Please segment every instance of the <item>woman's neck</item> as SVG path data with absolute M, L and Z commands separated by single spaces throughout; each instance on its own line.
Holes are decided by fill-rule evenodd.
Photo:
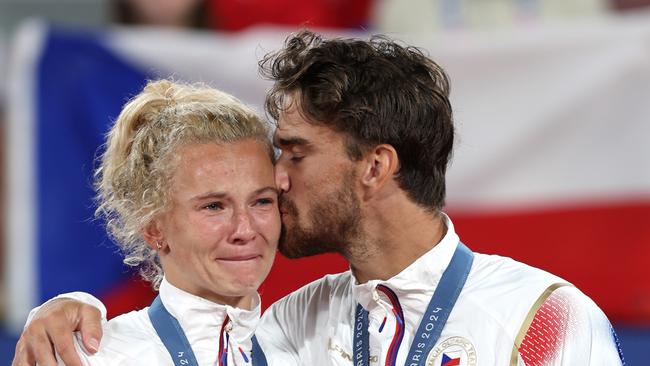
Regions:
M 173 276 L 166 275 L 165 278 L 169 284 L 181 290 L 190 294 L 207 300 L 217 304 L 230 306 L 234 308 L 238 308 L 246 310 L 252 310 L 253 300 L 254 294 L 250 294 L 239 296 L 225 296 L 206 289 L 197 288 L 187 285 L 181 281 L 176 280 Z

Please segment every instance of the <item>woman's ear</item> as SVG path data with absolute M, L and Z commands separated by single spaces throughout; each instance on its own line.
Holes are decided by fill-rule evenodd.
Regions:
M 365 191 L 365 197 L 371 197 L 381 191 L 393 178 L 399 171 L 399 161 L 397 153 L 394 147 L 388 144 L 378 144 L 364 156 L 365 165 L 361 174 L 361 184 Z
M 154 219 L 147 224 L 142 230 L 141 232 L 144 239 L 147 243 L 150 248 L 156 251 L 161 251 L 165 245 L 164 236 L 162 231 L 160 228 L 160 222 L 158 219 Z

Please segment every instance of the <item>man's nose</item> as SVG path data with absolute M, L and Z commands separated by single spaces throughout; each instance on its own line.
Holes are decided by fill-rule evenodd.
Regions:
M 249 214 L 245 212 L 234 213 L 233 221 L 234 227 L 230 239 L 231 242 L 237 244 L 244 244 L 249 242 L 256 238 L 256 232 L 253 228 Z
M 275 164 L 275 180 L 277 188 L 282 192 L 287 192 L 290 188 L 290 181 L 289 176 L 286 170 L 282 164 Z

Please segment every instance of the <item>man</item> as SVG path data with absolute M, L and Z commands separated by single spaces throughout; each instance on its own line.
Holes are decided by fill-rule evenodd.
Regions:
M 260 64 L 264 75 L 276 81 L 266 100 L 267 111 L 278 121 L 273 141 L 282 152 L 276 164 L 276 182 L 281 191 L 282 233 L 279 250 L 286 256 L 295 258 L 329 252 L 340 252 L 350 263 L 350 271 L 324 277 L 283 298 L 267 310 L 256 333 L 271 365 L 622 365 L 611 325 L 603 313 L 588 297 L 562 279 L 506 258 L 472 253 L 460 241 L 451 221 L 442 211 L 445 194 L 445 174 L 454 139 L 448 80 L 443 70 L 419 51 L 377 36 L 369 41 L 350 39 L 324 40 L 312 32 L 304 31 L 288 39 L 283 50 L 268 56 Z M 69 354 L 69 332 L 80 329 L 87 348 L 96 348 L 100 332 L 95 308 L 67 300 L 58 300 L 41 309 L 18 343 L 15 365 L 33 364 L 36 358 L 42 366 L 51 361 L 50 338 L 66 363 L 74 365 L 74 355 Z

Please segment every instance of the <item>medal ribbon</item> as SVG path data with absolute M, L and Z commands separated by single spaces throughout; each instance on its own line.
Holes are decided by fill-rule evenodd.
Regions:
M 172 358 L 175 366 L 199 366 L 191 347 L 179 323 L 165 308 L 158 295 L 152 303 L 148 310 L 148 314 L 153 326 Z M 252 365 L 257 366 L 267 366 L 266 358 L 254 335 L 252 338 Z
M 406 362 L 406 366 L 419 366 L 424 365 L 427 356 L 436 343 L 467 279 L 473 260 L 473 254 L 463 243 L 459 242 L 448 267 L 444 272 L 419 325 L 414 339 L 411 345 Z M 369 359 L 368 312 L 358 303 L 356 311 L 353 349 L 355 366 L 369 366 Z M 386 366 L 394 366 L 394 364 L 390 365 L 387 362 Z

